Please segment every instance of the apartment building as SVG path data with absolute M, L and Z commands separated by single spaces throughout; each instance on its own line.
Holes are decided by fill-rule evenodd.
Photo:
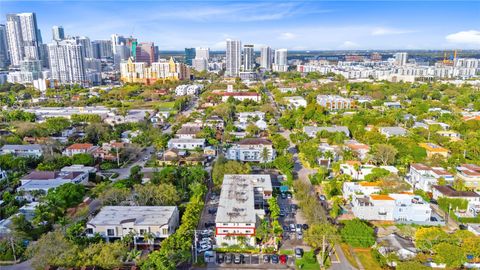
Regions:
M 457 170 L 456 177 L 464 181 L 466 187 L 477 190 L 480 190 L 480 166 L 473 164 L 463 164 L 459 166 L 458 165 Z
M 249 246 L 256 246 L 255 234 L 259 219 L 265 215 L 264 207 L 266 200 L 272 197 L 273 191 L 270 175 L 225 175 L 223 180 L 216 219 L 215 218 L 216 227 L 215 232 L 216 242 L 218 246 L 239 244 L 241 240 L 237 237 L 242 237 Z
M 318 104 L 323 107 L 324 107 L 328 110 L 339 110 L 348 109 L 352 108 L 353 104 L 353 102 L 351 99 L 342 97 L 337 95 L 318 95 L 316 99 Z
M 5 145 L 1 148 L 0 149 L 0 155 L 13 154 L 11 155 L 22 157 L 40 157 L 43 155 L 43 151 L 41 145 L 35 144 L 30 144 L 28 145 Z
M 227 102 L 230 97 L 231 97 L 236 100 L 240 101 L 244 101 L 249 100 L 256 102 L 260 102 L 261 100 L 261 95 L 256 92 L 220 92 L 222 93 L 217 93 L 221 96 L 222 102 Z
M 269 162 L 274 160 L 276 156 L 276 153 L 270 140 L 261 138 L 247 138 L 249 139 L 244 139 L 235 143 L 227 150 L 226 157 L 227 159 L 240 161 L 265 162 Z M 268 153 L 267 158 L 268 159 L 264 160 L 263 154 L 265 148 Z
M 203 149 L 206 145 L 205 139 L 198 139 L 178 138 L 174 138 L 169 140 L 168 144 L 168 148 L 173 148 L 185 150 L 194 150 L 198 148 Z
M 307 106 L 307 102 L 304 97 L 298 96 L 293 96 L 291 97 L 285 97 L 284 99 L 288 104 L 289 108 L 296 109 L 302 107 L 306 108 L 305 107 Z
M 361 219 L 369 220 L 388 221 L 392 221 L 402 223 L 412 223 L 427 224 L 431 222 L 432 211 L 429 204 L 423 200 L 420 196 L 416 196 L 412 194 L 390 194 L 386 195 L 372 194 L 368 196 L 364 195 L 354 195 L 351 202 L 352 206 L 352 210 L 355 216 Z
M 175 92 L 176 96 L 195 95 L 195 96 L 198 95 L 203 87 L 203 85 L 193 84 L 195 85 L 180 85 L 176 87 Z
M 411 185 L 414 190 L 419 189 L 423 190 L 427 192 L 432 192 L 432 186 L 437 185 L 439 179 L 443 177 L 447 183 L 452 184 L 454 180 L 454 176 L 442 167 L 431 167 L 421 163 L 414 163 L 410 165 L 410 169 L 408 174 L 405 180 Z
M 109 241 L 121 239 L 127 235 L 133 233 L 137 241 L 143 239 L 143 235 L 147 233 L 153 234 L 155 238 L 155 245 L 158 241 L 168 237 L 173 234 L 179 225 L 179 212 L 176 206 L 105 206 L 100 211 L 93 219 L 87 222 L 86 229 L 87 236 L 92 237 L 97 234 Z
M 246 123 L 251 121 L 264 120 L 265 118 L 265 112 L 255 111 L 253 112 L 241 112 L 237 114 L 238 121 L 242 123 Z

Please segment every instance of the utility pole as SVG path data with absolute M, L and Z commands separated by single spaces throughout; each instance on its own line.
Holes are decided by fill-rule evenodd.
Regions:
M 323 235 L 322 240 L 322 253 L 321 260 L 320 265 L 321 263 L 321 268 L 325 267 L 324 266 L 325 256 L 325 243 L 326 237 L 327 236 Z

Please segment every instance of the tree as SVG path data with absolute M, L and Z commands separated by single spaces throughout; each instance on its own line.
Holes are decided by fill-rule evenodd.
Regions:
M 284 153 L 288 148 L 290 144 L 288 140 L 281 135 L 279 134 L 272 134 L 270 137 L 271 140 L 275 149 L 280 153 Z
M 324 238 L 325 236 L 326 242 L 333 242 L 337 241 L 337 232 L 336 228 L 332 225 L 326 222 L 321 223 L 313 224 L 305 231 L 304 240 L 308 245 L 315 249 L 319 249 L 322 248 Z
M 434 227 L 427 227 L 423 228 L 420 228 L 416 231 L 415 236 L 415 243 L 417 248 L 424 251 L 431 251 L 433 247 L 437 244 L 446 241 L 451 238 L 450 237 L 447 233 L 440 228 Z
M 114 187 L 110 187 L 100 193 L 99 198 L 102 202 L 103 205 L 123 205 L 127 200 L 130 196 L 130 190 L 126 188 Z
M 390 165 L 394 163 L 395 162 L 395 158 L 398 152 L 396 148 L 391 145 L 387 144 L 377 144 L 375 145 L 374 145 L 372 150 L 373 158 L 377 163 L 378 164 L 386 165 Z
M 80 153 L 82 154 L 76 154 L 72 156 L 71 163 L 73 164 L 77 164 L 86 166 L 90 166 L 94 165 L 94 159 L 92 155 L 90 154 L 84 153 Z
M 122 242 L 118 241 L 111 243 L 97 243 L 90 245 L 82 251 L 80 255 L 81 261 L 80 265 L 85 266 L 94 266 L 99 267 L 103 269 L 113 269 L 119 267 L 123 265 L 123 259 L 126 257 L 128 250 L 127 248 Z
M 374 229 L 366 223 L 357 218 L 356 219 L 350 220 L 345 221 L 344 226 L 341 230 L 340 233 L 343 241 L 347 243 L 353 247 L 365 247 L 363 248 L 371 247 L 375 242 Z
M 146 206 L 154 206 L 175 205 L 179 203 L 181 199 L 175 187 L 171 184 L 162 184 L 158 185 L 150 184 L 142 185 L 138 184 L 134 186 L 135 194 L 136 192 L 135 199 L 137 205 Z
M 262 152 L 260 154 L 262 160 L 264 164 L 265 169 L 266 168 L 266 164 L 269 158 L 269 153 L 270 155 L 268 148 L 264 147 L 262 150 Z
M 280 215 L 280 208 L 277 201 L 276 197 L 272 197 L 267 200 L 269 206 L 271 218 L 273 219 L 277 219 Z
M 27 253 L 31 258 L 31 264 L 34 269 L 47 269 L 47 266 L 72 267 L 76 266 L 78 259 L 78 248 L 65 237 L 61 231 L 54 231 L 43 235 L 37 242 L 31 244 L 27 249 Z
M 437 244 L 432 248 L 435 253 L 435 258 L 437 262 L 444 263 L 449 267 L 458 268 L 466 262 L 466 256 L 463 249 L 456 245 L 445 242 L 440 242 L 442 243 Z
M 12 223 L 11 227 L 13 231 L 13 234 L 18 238 L 24 240 L 31 240 L 35 237 L 34 232 L 34 228 L 31 222 L 27 220 L 23 214 L 19 214 L 21 215 L 14 216 L 12 219 Z
M 403 262 L 398 262 L 397 266 L 394 268 L 397 270 L 413 270 L 411 269 L 420 270 L 430 270 L 431 268 L 426 266 L 421 263 L 417 261 L 405 261 Z
M 247 164 L 243 164 L 239 162 L 235 161 L 228 161 L 223 157 L 219 157 L 215 163 L 213 167 L 212 174 L 213 181 L 215 185 L 219 186 L 222 184 L 224 175 L 227 174 L 247 174 L 249 173 L 251 169 L 249 165 Z

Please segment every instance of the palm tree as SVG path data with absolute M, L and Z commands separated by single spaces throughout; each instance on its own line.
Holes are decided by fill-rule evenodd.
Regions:
M 330 169 L 330 164 L 334 157 L 333 153 L 330 151 L 325 151 L 327 152 L 323 153 L 324 157 L 328 160 L 328 164 L 327 168 Z
M 149 245 L 150 250 L 152 251 L 154 246 L 155 235 L 154 234 L 150 232 L 147 232 L 143 234 L 143 238 L 145 242 L 146 241 Z
M 262 150 L 261 154 L 260 154 L 264 164 L 264 168 L 266 168 L 266 164 L 269 157 L 269 151 L 265 146 Z

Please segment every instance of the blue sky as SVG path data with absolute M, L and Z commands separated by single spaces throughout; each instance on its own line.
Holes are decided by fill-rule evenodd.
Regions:
M 271 2 L 255 1 L 123 1 L 11 1 L 0 0 L 0 22 L 4 22 L 6 13 L 27 12 L 37 12 L 37 19 L 45 43 L 51 41 L 51 26 L 56 25 L 63 25 L 67 35 L 84 35 L 93 39 L 108 39 L 112 33 L 135 36 L 141 41 L 153 41 L 162 50 L 181 50 L 186 47 L 209 47 L 213 49 L 225 49 L 225 39 L 230 38 L 240 39 L 244 44 L 269 45 L 275 48 L 283 48 L 304 50 L 347 49 L 480 49 L 480 1 L 385 1 L 277 1 Z

